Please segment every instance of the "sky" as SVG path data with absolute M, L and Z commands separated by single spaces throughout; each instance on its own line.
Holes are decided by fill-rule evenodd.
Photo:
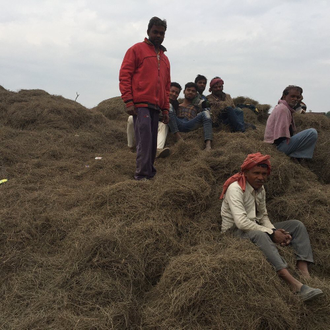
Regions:
M 219 75 L 224 81 L 224 91 L 233 97 L 246 96 L 265 104 L 276 105 L 286 85 L 300 85 L 304 90 L 304 100 L 309 111 L 326 112 L 330 111 L 326 98 L 330 91 L 330 0 L 212 0 L 202 1 L 170 0 L 164 1 L 138 0 L 20 0 L 10 1 L 0 0 L 0 85 L 6 89 L 14 92 L 24 89 L 41 89 L 53 95 L 59 95 L 77 101 L 88 108 L 93 108 L 103 101 L 120 95 L 118 76 L 123 57 L 128 48 L 145 38 L 148 23 L 151 17 L 156 16 L 166 20 L 168 25 L 164 42 L 171 65 L 171 80 L 178 82 L 183 86 L 194 79 L 199 74 L 205 75 L 209 81 Z M 203 94 L 209 95 L 208 87 Z

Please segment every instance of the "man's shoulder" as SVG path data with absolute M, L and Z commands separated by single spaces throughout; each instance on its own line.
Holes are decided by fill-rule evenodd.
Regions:
M 217 100 L 213 94 L 210 94 L 206 96 L 206 99 L 209 101 L 216 101 Z
M 129 49 L 136 49 L 143 48 L 147 48 L 151 47 L 144 41 L 140 41 L 142 42 L 138 42 L 132 45 Z
M 232 182 L 229 186 L 228 185 L 227 192 L 225 192 L 230 194 L 233 193 L 237 193 L 242 194 L 244 193 L 241 187 L 237 181 Z
M 274 115 L 285 112 L 286 113 L 290 113 L 290 111 L 288 107 L 283 103 L 278 103 L 274 108 L 271 113 L 272 114 Z

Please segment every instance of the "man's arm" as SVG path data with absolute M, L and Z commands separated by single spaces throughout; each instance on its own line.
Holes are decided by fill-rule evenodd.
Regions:
M 170 65 L 168 61 L 168 66 L 167 79 L 165 87 L 166 95 L 166 101 L 167 107 L 164 109 L 162 109 L 163 121 L 164 124 L 168 124 L 169 120 L 169 114 L 170 104 L 169 100 L 170 92 L 171 81 L 170 74 Z
M 134 74 L 136 66 L 136 55 L 134 49 L 131 47 L 126 53 L 121 66 L 119 74 L 119 86 L 122 98 L 125 103 L 128 113 L 132 115 L 136 113 L 133 101 L 133 97 L 132 78 Z

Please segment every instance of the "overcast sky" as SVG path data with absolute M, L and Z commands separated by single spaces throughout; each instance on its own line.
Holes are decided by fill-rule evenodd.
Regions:
M 310 110 L 317 112 L 330 112 L 328 97 L 330 90 L 330 1 L 308 0 L 218 0 L 199 1 L 173 0 L 162 1 L 140 0 L 23 0 L 0 1 L 0 85 L 13 92 L 22 89 L 42 89 L 49 93 L 74 100 L 79 92 L 78 102 L 90 109 L 106 99 L 120 95 L 118 84 L 118 73 L 125 51 L 135 43 L 142 41 L 146 35 L 147 25 L 150 18 L 156 16 L 167 20 L 168 26 L 164 42 L 171 65 L 171 78 L 182 85 L 195 79 L 197 74 L 204 74 L 210 80 L 215 76 L 220 76 L 225 81 L 224 90 L 232 96 L 248 96 L 262 103 L 276 105 L 284 88 L 289 84 L 300 85 L 304 90 L 304 100 Z

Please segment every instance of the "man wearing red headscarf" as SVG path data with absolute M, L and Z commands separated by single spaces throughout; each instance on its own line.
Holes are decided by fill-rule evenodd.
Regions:
M 261 249 L 268 261 L 272 264 L 280 278 L 284 280 L 295 293 L 296 291 L 303 301 L 311 300 L 323 294 L 321 290 L 316 288 L 312 288 L 303 284 L 292 276 L 287 269 L 287 264 L 279 254 L 276 244 L 283 246 L 291 245 L 295 252 L 297 261 L 296 266 L 301 275 L 306 278 L 310 277 L 308 265 L 314 262 L 313 256 L 308 233 L 303 223 L 297 220 L 290 220 L 272 224 L 268 216 L 266 206 L 266 197 L 265 190 L 263 186 L 271 172 L 270 156 L 259 153 L 249 154 L 241 166 L 241 171 L 231 177 L 225 182 L 222 193 L 220 197 L 223 201 L 221 210 L 222 224 L 221 230 L 224 232 L 231 228 L 236 236 L 249 239 Z
M 206 97 L 210 106 L 211 112 L 212 121 L 216 127 L 222 123 L 230 126 L 232 132 L 245 132 L 247 126 L 251 126 L 250 124 L 246 125 L 244 121 L 244 115 L 243 110 L 235 106 L 234 102 L 230 95 L 223 92 L 224 81 L 219 77 L 214 77 L 210 82 L 210 86 L 209 91 L 212 93 Z

